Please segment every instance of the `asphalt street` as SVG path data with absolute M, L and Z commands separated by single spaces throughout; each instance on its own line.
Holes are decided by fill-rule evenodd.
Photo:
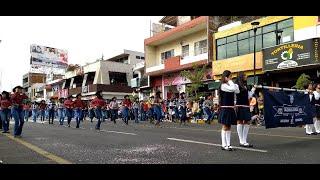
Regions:
M 18 139 L 13 138 L 8 135 L 0 134 L 0 162 L 9 164 L 32 163 L 48 164 L 53 163 L 92 164 L 222 164 L 281 164 L 320 163 L 320 135 L 306 136 L 304 128 L 283 128 L 269 129 L 254 126 L 250 129 L 248 141 L 255 146 L 252 148 L 240 148 L 236 131 L 236 126 L 232 127 L 231 145 L 235 147 L 236 151 L 222 151 L 220 146 L 221 142 L 220 131 L 221 126 L 215 122 L 213 125 L 201 124 L 187 124 L 186 126 L 175 123 L 163 122 L 160 127 L 156 127 L 148 122 L 141 122 L 137 124 L 130 120 L 128 126 L 120 120 L 115 124 L 109 121 L 102 123 L 100 132 L 94 129 L 96 122 L 84 121 L 79 129 L 75 129 L 75 121 L 72 121 L 71 127 L 63 126 L 58 125 L 57 121 L 52 125 L 47 123 L 35 122 L 26 122 L 23 131 L 23 137 Z M 11 121 L 11 132 L 13 131 Z

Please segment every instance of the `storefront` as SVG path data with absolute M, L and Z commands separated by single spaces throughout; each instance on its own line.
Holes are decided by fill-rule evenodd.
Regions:
M 302 73 L 309 75 L 311 80 L 316 83 L 320 83 L 319 80 L 320 73 L 319 69 L 320 65 L 319 58 L 319 38 L 309 39 L 285 44 L 269 48 L 263 49 L 263 65 L 264 77 L 266 84 L 272 86 L 276 86 L 286 88 L 291 88 L 295 86 L 297 80 Z

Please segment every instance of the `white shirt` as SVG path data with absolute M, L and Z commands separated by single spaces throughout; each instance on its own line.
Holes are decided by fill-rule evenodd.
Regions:
M 320 93 L 316 92 L 318 91 L 313 91 L 314 96 L 316 100 L 319 100 L 320 96 Z
M 230 80 L 229 79 L 228 83 L 223 83 L 221 86 L 221 90 L 227 92 L 233 92 L 238 93 L 240 92 L 239 89 L 238 85 L 232 82 L 234 81 Z

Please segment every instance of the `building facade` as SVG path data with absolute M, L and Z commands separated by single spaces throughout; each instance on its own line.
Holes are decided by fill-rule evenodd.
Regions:
M 318 69 L 318 64 L 315 59 L 301 66 L 297 63 L 293 65 L 279 68 L 270 69 L 268 66 L 271 64 L 279 64 L 285 60 L 278 57 L 273 57 L 273 61 L 270 55 L 265 54 L 279 47 L 278 54 L 290 49 L 290 44 L 319 37 L 320 32 L 319 25 L 319 20 L 318 16 L 269 16 L 256 19 L 260 23 L 256 33 L 256 68 L 257 80 L 260 84 L 283 87 L 290 87 L 294 86 L 297 79 L 303 73 L 310 75 L 313 81 L 318 81 L 319 74 Z M 229 27 L 220 29 L 215 35 L 216 51 L 216 55 L 215 59 L 212 63 L 212 72 L 214 80 L 219 80 L 223 71 L 227 69 L 233 72 L 234 78 L 238 72 L 244 72 L 249 77 L 248 82 L 253 83 L 253 71 L 254 63 L 253 59 L 254 55 L 253 51 L 254 43 L 254 36 L 253 29 L 251 22 L 243 23 L 243 24 L 239 21 L 228 25 Z M 307 56 L 308 52 L 317 51 L 312 45 L 309 45 L 306 51 L 300 52 Z M 298 59 L 293 60 L 298 61 L 306 57 L 302 57 Z M 291 48 L 290 53 L 292 50 L 295 55 L 295 50 Z
M 144 40 L 145 48 L 145 54 L 146 58 L 145 71 L 148 76 L 150 76 L 150 85 L 152 93 L 161 90 L 163 99 L 169 99 L 178 93 L 185 92 L 186 87 L 191 81 L 180 76 L 180 72 L 184 70 L 191 70 L 194 64 L 199 66 L 208 65 L 208 73 L 204 78 L 204 85 L 206 80 L 211 80 L 211 63 L 208 61 L 207 26 L 208 17 L 204 16 L 166 16 L 159 22 L 174 27 L 165 29 L 165 31 L 156 33 L 151 37 Z M 208 92 L 208 89 L 204 90 Z

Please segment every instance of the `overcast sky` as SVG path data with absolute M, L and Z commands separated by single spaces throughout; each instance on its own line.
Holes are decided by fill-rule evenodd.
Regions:
M 144 39 L 150 37 L 150 21 L 157 22 L 164 16 L 108 16 L 82 17 L 72 16 L 64 17 L 60 16 L 28 17 L 6 17 L 0 16 L 0 40 L 3 40 L 0 44 L 0 70 L 2 73 L 2 87 L 0 87 L 0 91 L 5 90 L 10 91 L 15 85 L 22 85 L 22 76 L 30 70 L 30 44 L 37 44 L 62 49 L 68 50 L 69 63 L 73 64 L 77 63 L 82 65 L 87 62 L 91 62 L 101 57 L 103 52 L 105 58 L 111 57 L 123 52 L 123 49 L 134 50 L 144 52 Z

